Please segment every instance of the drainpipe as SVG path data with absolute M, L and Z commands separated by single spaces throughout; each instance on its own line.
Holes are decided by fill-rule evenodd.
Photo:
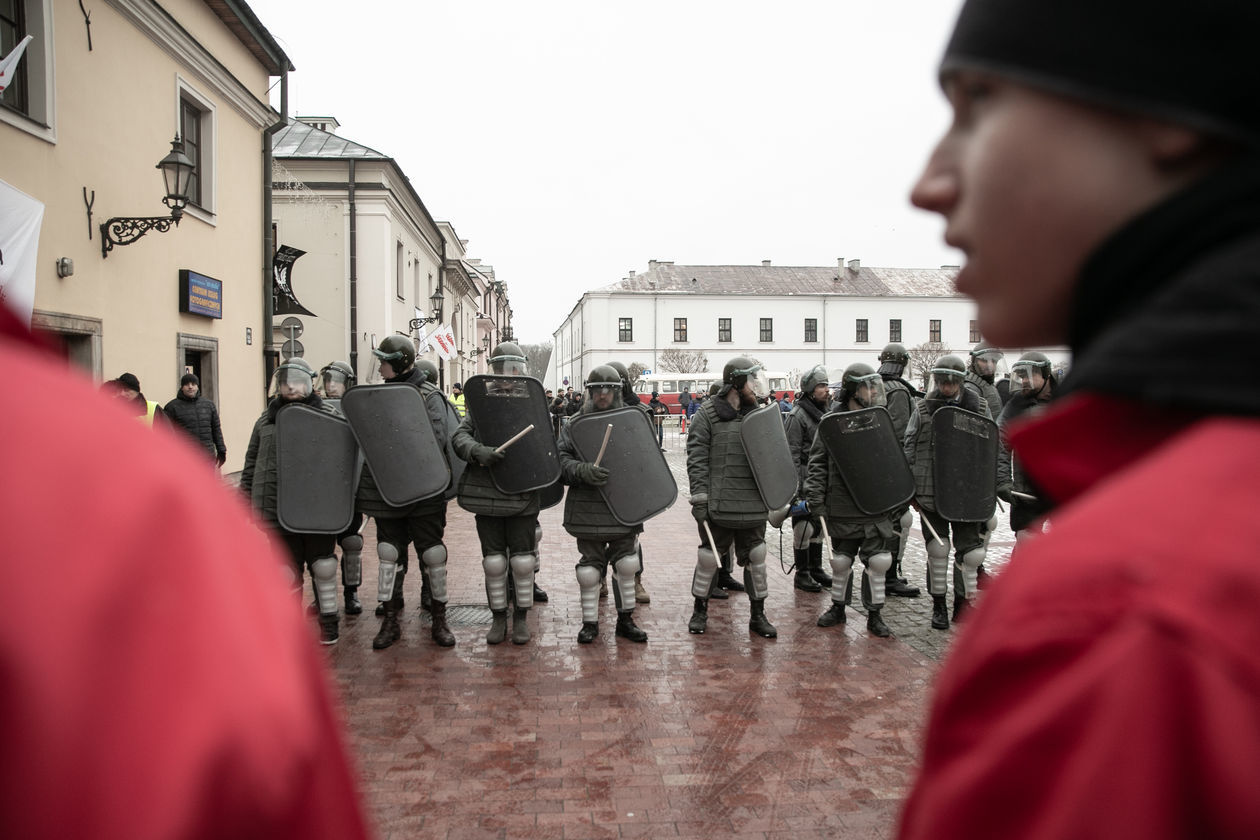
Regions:
M 350 354 L 349 365 L 359 376 L 358 357 L 357 301 L 357 222 L 355 172 L 355 161 L 352 157 L 348 162 L 348 185 L 347 189 L 349 229 L 349 312 Z
M 272 179 L 272 154 L 273 136 L 287 125 L 287 101 L 288 97 L 287 70 L 282 70 L 280 75 L 281 97 L 279 120 L 264 129 L 263 168 L 263 281 L 262 285 L 263 309 L 261 345 L 264 365 L 264 401 L 270 384 L 271 372 L 270 365 L 274 348 L 272 335 L 273 307 L 272 289 L 273 285 L 273 261 L 275 246 L 272 235 L 273 220 L 272 203 L 273 198 Z

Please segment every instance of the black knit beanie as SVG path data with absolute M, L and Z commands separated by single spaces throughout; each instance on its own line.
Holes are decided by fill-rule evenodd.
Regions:
M 1260 148 L 1260 75 L 1255 62 L 1255 43 L 1260 31 L 1260 2 L 1254 0 L 966 0 L 941 64 L 942 79 L 954 70 L 966 68 L 986 71 L 1050 92 L 1125 111 L 1163 119 Z
M 191 383 L 200 386 L 199 379 L 194 373 L 186 373 L 181 378 L 180 384 L 181 386 Z

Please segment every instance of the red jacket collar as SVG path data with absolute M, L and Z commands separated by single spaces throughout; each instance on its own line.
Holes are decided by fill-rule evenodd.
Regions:
M 1048 412 L 1012 425 L 1007 437 L 1023 468 L 1056 504 L 1067 503 L 1103 479 L 1155 449 L 1175 433 L 1202 418 L 1195 415 L 1163 409 L 1147 404 L 1125 401 L 1088 393 L 1079 393 L 1052 404 Z

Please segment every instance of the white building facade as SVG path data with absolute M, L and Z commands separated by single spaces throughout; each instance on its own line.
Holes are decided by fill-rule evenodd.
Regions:
M 662 261 L 650 261 L 648 271 L 584 294 L 553 336 L 554 350 L 546 381 L 547 387 L 577 386 L 594 366 L 613 360 L 662 372 L 662 354 L 670 349 L 706 355 L 709 370 L 718 371 L 732 357 L 743 355 L 757 359 L 768 370 L 787 372 L 793 385 L 801 373 L 818 364 L 826 365 L 834 381 L 848 364 L 861 361 L 874 365 L 885 344 L 896 341 L 911 349 L 931 342 L 963 357 L 980 340 L 974 302 L 954 291 L 953 280 L 958 268 L 920 269 L 870 268 L 855 260 L 834 267 L 677 265 Z M 1063 349 L 1044 349 L 1057 364 L 1067 358 Z M 1011 361 L 1023 348 L 1008 348 Z

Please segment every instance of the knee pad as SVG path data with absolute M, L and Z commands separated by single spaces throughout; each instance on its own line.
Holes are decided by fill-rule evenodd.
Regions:
M 395 580 L 397 574 L 399 553 L 397 548 L 389 542 L 378 542 L 377 548 L 378 560 L 378 601 L 385 602 L 392 598 Z
M 717 556 L 708 548 L 700 548 L 698 552 L 697 563 L 693 576 L 692 595 L 698 598 L 708 598 L 712 584 L 713 579 L 719 564 Z
M 421 554 L 421 567 L 428 572 L 428 584 L 430 591 L 431 599 L 436 602 L 445 603 L 447 599 L 446 588 L 446 573 L 447 551 L 443 543 L 439 543 L 425 549 Z
M 794 548 L 800 549 L 805 548 L 806 544 L 810 542 L 815 535 L 813 526 L 809 519 L 799 519 L 793 523 L 793 542 Z
M 331 555 L 326 557 L 321 557 L 311 561 L 310 567 L 313 586 L 320 615 L 331 615 L 337 613 L 336 588 L 336 575 L 338 563 L 336 557 Z
M 946 594 L 950 547 L 948 539 L 943 545 L 928 535 L 927 540 L 927 550 L 928 560 L 927 567 L 928 587 L 929 593 L 935 596 Z
M 752 584 L 752 588 L 749 594 L 759 600 L 763 600 L 768 597 L 769 591 L 766 568 L 766 561 L 767 548 L 765 542 L 759 542 L 750 549 L 747 567 L 748 577 Z
M 347 587 L 358 587 L 362 582 L 362 568 L 361 553 L 364 542 L 362 536 L 354 534 L 341 539 L 340 544 L 343 553 L 341 562 L 343 585 Z
M 592 565 L 578 565 L 575 570 L 580 592 L 580 602 L 583 622 L 595 622 L 598 617 L 598 608 L 599 590 L 602 579 L 600 569 Z
M 903 535 L 908 532 L 913 525 L 914 515 L 908 507 L 903 513 L 897 523 L 900 529 L 900 533 Z
M 831 593 L 833 601 L 846 604 L 850 601 L 851 594 L 852 570 L 854 558 L 846 554 L 832 551 L 830 562 L 833 578 L 834 578 Z
M 792 506 L 790 504 L 769 512 L 768 518 L 768 525 L 778 531 L 786 519 Z
M 635 604 L 635 575 L 639 568 L 639 560 L 637 554 L 630 554 L 619 558 L 612 564 L 617 608 L 619 612 L 629 609 L 633 609 Z
M 519 609 L 528 609 L 533 603 L 533 578 L 537 561 L 533 553 L 511 555 L 510 564 L 513 584 L 515 588 L 516 604 Z
M 893 567 L 893 558 L 891 552 L 883 551 L 867 557 L 865 561 L 864 592 L 868 593 L 868 607 L 881 607 L 885 600 L 886 573 Z
M 964 553 L 960 563 L 956 563 L 955 567 L 958 573 L 956 584 L 956 594 L 962 594 L 969 599 L 973 597 L 978 590 L 977 573 L 986 556 L 986 549 L 982 546 L 970 550 Z M 957 581 L 962 582 L 961 593 L 958 590 Z
M 507 594 L 508 558 L 502 554 L 490 554 L 483 557 L 482 563 L 485 576 L 485 582 L 488 602 L 491 610 L 505 610 L 507 605 Z

